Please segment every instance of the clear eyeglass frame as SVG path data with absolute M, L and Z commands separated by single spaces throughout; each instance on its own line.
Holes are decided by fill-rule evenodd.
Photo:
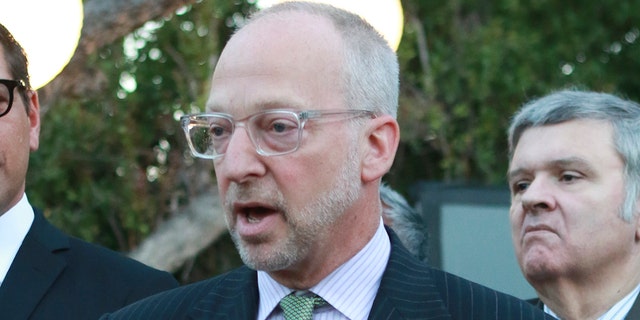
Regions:
M 22 80 L 0 79 L 0 118 L 9 113 L 13 105 L 15 94 L 14 95 L 15 88 L 26 88 L 26 83 Z
M 258 154 L 264 156 L 277 156 L 292 153 L 299 149 L 302 139 L 304 126 L 308 121 L 331 117 L 337 117 L 341 120 L 363 117 L 375 118 L 376 114 L 372 111 L 366 110 L 310 110 L 298 111 L 278 109 L 262 111 L 248 116 L 242 119 L 235 120 L 231 115 L 224 113 L 201 113 L 182 116 L 180 120 L 191 152 L 195 157 L 205 159 L 218 159 L 224 155 L 235 129 L 239 127 L 244 127 Z

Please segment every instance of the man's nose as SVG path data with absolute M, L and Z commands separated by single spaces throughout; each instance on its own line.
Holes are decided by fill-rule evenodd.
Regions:
M 223 178 L 240 183 L 251 177 L 263 175 L 266 171 L 265 167 L 262 161 L 262 157 L 258 154 L 245 126 L 237 126 L 231 136 L 224 154 L 222 158 L 214 162 L 216 166 L 216 173 L 219 178 Z
M 553 184 L 549 182 L 547 178 L 540 177 L 534 179 L 524 192 L 521 199 L 522 201 L 523 208 L 528 212 L 549 211 L 554 209 L 556 204 L 555 201 L 555 197 L 553 189 Z

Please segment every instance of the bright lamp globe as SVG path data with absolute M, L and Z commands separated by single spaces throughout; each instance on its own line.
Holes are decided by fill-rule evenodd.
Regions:
M 402 8 L 400 0 L 311 0 L 311 2 L 325 3 L 357 14 L 368 22 L 388 41 L 391 48 L 397 50 L 400 41 L 402 36 L 404 20 Z M 265 8 L 277 3 L 285 2 L 290 0 L 258 0 L 257 5 L 260 8 Z
M 61 72 L 74 54 L 80 37 L 83 19 L 83 9 L 81 0 L 15 0 L 13 1 L 4 1 L 0 10 L 0 22 L 10 31 L 26 52 L 29 60 L 29 71 L 32 88 L 37 89 L 45 85 Z

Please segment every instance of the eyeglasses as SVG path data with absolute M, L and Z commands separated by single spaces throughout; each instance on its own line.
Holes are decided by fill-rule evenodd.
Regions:
M 348 119 L 366 116 L 372 118 L 376 117 L 374 112 L 366 110 L 309 110 L 296 112 L 287 110 L 267 110 L 249 116 L 239 120 L 234 120 L 230 115 L 223 113 L 205 113 L 181 116 L 181 124 L 186 136 L 191 151 L 194 156 L 205 159 L 216 159 L 222 157 L 225 153 L 236 127 L 245 127 L 257 153 L 263 156 L 274 156 L 287 154 L 296 151 L 300 145 L 303 129 L 307 121 L 314 119 L 330 117 L 341 117 L 341 119 Z
M 21 88 L 25 88 L 26 86 L 24 80 L 16 80 L 0 79 L 0 117 L 6 115 L 11 109 L 13 103 L 14 97 L 14 91 L 16 87 Z

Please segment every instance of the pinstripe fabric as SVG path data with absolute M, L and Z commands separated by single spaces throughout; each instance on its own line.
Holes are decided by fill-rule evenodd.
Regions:
M 442 271 L 430 268 L 412 256 L 400 243 L 396 235 L 391 230 L 387 230 L 390 235 L 392 246 L 391 256 L 370 315 L 368 319 L 468 319 L 487 320 L 491 319 L 522 320 L 553 319 L 526 302 Z
M 392 246 L 390 259 L 368 319 L 466 319 L 489 320 L 493 319 L 516 320 L 530 320 L 553 319 L 528 303 L 444 272 L 430 268 L 412 256 L 400 243 L 399 238 L 388 228 Z M 101 319 L 137 320 L 142 319 L 222 319 L 247 320 L 256 318 L 258 305 L 257 273 L 244 266 L 224 275 L 153 296 L 129 306 Z
M 378 229 L 371 240 L 354 256 L 308 290 L 324 298 L 331 306 L 314 310 L 314 320 L 345 320 L 366 319 L 371 309 L 390 256 L 391 246 L 389 237 L 380 218 L 380 224 Z M 292 290 L 280 284 L 266 273 L 261 271 L 258 275 L 258 281 L 260 296 L 260 302 L 258 320 L 285 320 L 280 308 L 274 309 L 281 299 L 292 291 Z
M 257 276 L 255 271 L 243 266 L 228 273 L 209 279 L 161 293 L 137 302 L 109 315 L 105 315 L 100 319 L 111 319 L 134 320 L 144 319 L 155 320 L 200 319 L 254 319 L 257 313 L 258 301 Z

